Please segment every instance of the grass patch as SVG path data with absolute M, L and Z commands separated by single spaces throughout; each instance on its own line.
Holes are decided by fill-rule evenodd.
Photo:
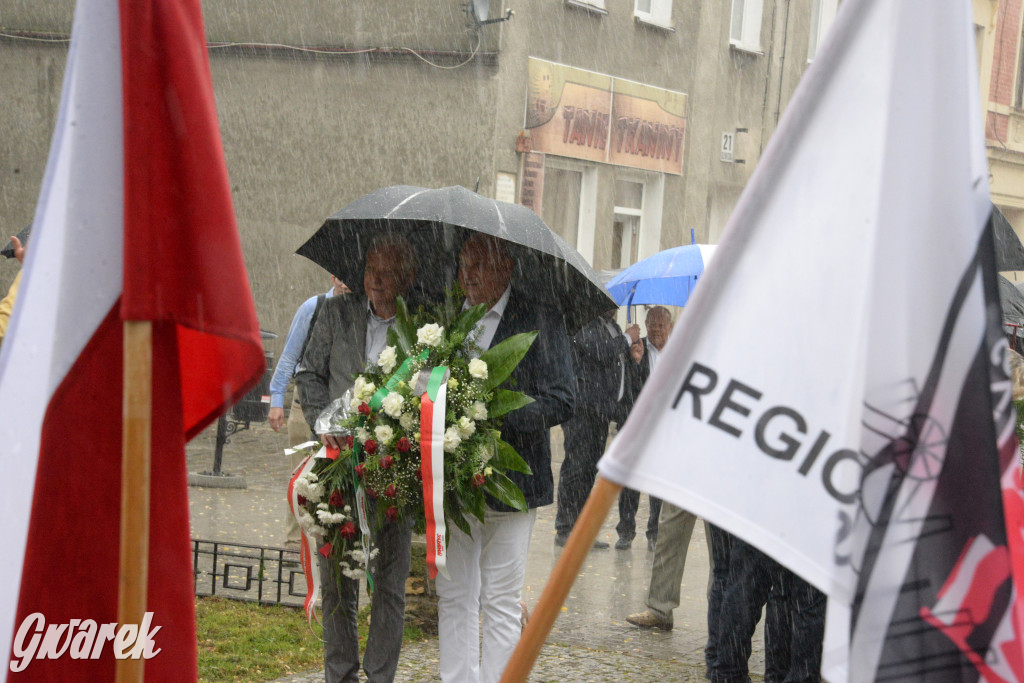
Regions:
M 323 664 L 323 645 L 319 638 L 323 631 L 314 621 L 315 635 L 311 632 L 301 608 L 262 605 L 213 597 L 196 599 L 199 680 L 205 683 L 233 683 L 270 680 L 320 668 Z M 408 611 L 403 636 L 403 642 L 418 641 L 427 637 L 418 617 Z M 365 649 L 370 609 L 368 604 L 359 610 L 357 617 L 361 652 Z
M 196 602 L 199 680 L 212 683 L 254 681 L 265 681 L 313 669 L 322 666 L 323 645 L 307 626 L 302 610 L 278 606 L 269 606 L 218 598 L 198 598 Z M 319 625 L 313 624 L 319 636 Z

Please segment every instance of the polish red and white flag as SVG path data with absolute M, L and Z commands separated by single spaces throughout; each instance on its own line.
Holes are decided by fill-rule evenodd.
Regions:
M 157 655 L 146 661 L 146 678 L 155 681 L 194 680 L 197 674 L 192 569 L 184 444 L 256 383 L 265 368 L 257 320 L 240 247 L 217 121 L 199 0 L 78 0 L 58 116 L 18 296 L 0 355 L 0 449 L 4 475 L 0 481 L 0 544 L 8 555 L 0 565 L 0 641 L 7 643 L 13 666 L 42 624 L 68 626 L 35 646 L 48 648 L 10 678 L 71 681 L 113 680 L 113 644 L 100 642 L 103 625 L 117 623 L 122 433 L 123 321 L 152 321 L 153 337 L 150 528 L 149 545 L 133 550 L 148 557 L 148 604 Z M 14 642 L 25 623 L 37 630 Z M 80 658 L 89 643 L 98 659 Z

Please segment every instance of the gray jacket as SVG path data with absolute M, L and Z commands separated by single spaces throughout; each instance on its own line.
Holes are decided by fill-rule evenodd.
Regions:
M 311 429 L 320 414 L 331 401 L 342 396 L 353 384 L 355 376 L 365 369 L 366 335 L 368 308 L 366 296 L 351 294 L 346 296 L 334 297 L 326 300 L 312 330 L 305 350 L 296 372 L 295 379 L 302 397 L 303 414 Z

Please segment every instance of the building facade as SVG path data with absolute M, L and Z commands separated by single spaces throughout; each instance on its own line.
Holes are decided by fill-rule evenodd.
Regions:
M 203 4 L 217 105 L 242 242 L 262 327 L 283 334 L 298 303 L 328 286 L 325 273 L 293 252 L 329 215 L 361 195 L 384 185 L 465 186 L 489 196 L 530 204 L 598 270 L 617 269 L 662 249 L 691 242 L 716 242 L 772 131 L 836 12 L 837 0 L 648 0 L 359 0 L 333 1 L 219 0 Z M 0 0 L 0 198 L 4 229 L 11 233 L 31 221 L 52 133 L 74 8 L 74 0 Z M 0 268 L 0 288 L 13 279 L 14 267 Z

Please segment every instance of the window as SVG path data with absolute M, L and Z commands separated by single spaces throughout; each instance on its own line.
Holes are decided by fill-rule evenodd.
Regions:
M 643 214 L 643 205 L 644 183 L 626 180 L 616 180 L 615 187 L 611 264 L 612 268 L 624 268 L 638 261 L 641 220 Z
M 732 0 L 732 11 L 730 33 L 730 45 L 741 50 L 760 53 L 761 49 L 760 39 L 761 29 L 763 0 Z
M 672 0 L 635 0 L 634 15 L 639 21 L 656 26 L 669 29 L 672 28 L 671 14 L 672 12 Z
M 838 0 L 813 0 L 810 27 L 810 35 L 808 53 L 808 62 L 812 61 L 817 51 L 833 21 L 837 10 Z

